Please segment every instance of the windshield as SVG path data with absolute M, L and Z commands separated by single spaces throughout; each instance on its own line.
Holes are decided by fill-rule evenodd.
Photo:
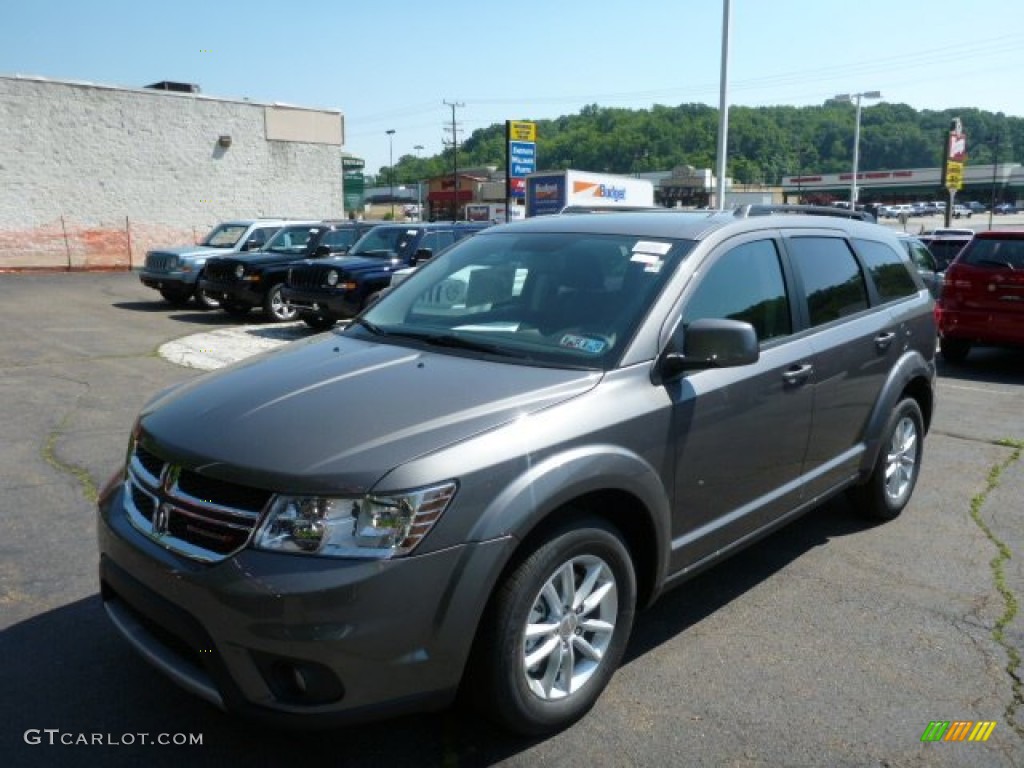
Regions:
M 419 230 L 406 227 L 395 227 L 379 226 L 373 228 L 360 239 L 348 253 L 349 256 L 356 256 L 404 259 L 406 253 L 416 238 Z
M 614 367 L 647 311 L 680 260 L 693 247 L 690 241 L 643 239 L 633 236 L 527 233 L 503 232 L 464 239 L 412 274 L 366 312 L 345 332 L 380 341 L 428 346 L 457 354 L 483 354 L 515 363 L 603 369 Z
M 268 252 L 299 255 L 306 252 L 310 241 L 319 233 L 322 227 L 315 225 L 303 225 L 286 227 L 277 232 L 267 243 L 262 250 Z
M 204 246 L 229 249 L 234 247 L 248 229 L 248 226 L 243 224 L 221 224 L 209 232 L 200 244 Z

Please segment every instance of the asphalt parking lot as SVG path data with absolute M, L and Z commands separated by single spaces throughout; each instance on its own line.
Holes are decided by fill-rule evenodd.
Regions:
M 109 623 L 97 598 L 94 496 L 122 456 L 135 413 L 153 392 L 247 354 L 311 334 L 302 325 L 264 325 L 256 313 L 242 326 L 223 313 L 170 308 L 129 273 L 0 275 L 0 385 L 6 434 L 0 444 L 0 668 L 4 694 L 0 709 L 0 749 L 4 765 L 219 765 L 298 762 L 350 766 L 1012 766 L 1024 764 L 1024 690 L 1020 660 L 1024 631 L 1020 608 L 1024 577 L 1024 352 L 980 350 L 962 368 L 941 368 L 936 418 L 925 448 L 925 467 L 912 503 L 898 521 L 865 525 L 845 499 L 837 499 L 664 597 L 639 619 L 623 666 L 589 717 L 562 733 L 543 740 L 513 739 L 460 709 L 328 732 L 294 733 L 253 727 L 223 714 L 176 688 L 134 654 Z M 985 743 L 921 742 L 930 721 L 993 721 L 997 724 Z M 175 746 L 144 742 L 162 735 L 201 735 L 202 743 Z

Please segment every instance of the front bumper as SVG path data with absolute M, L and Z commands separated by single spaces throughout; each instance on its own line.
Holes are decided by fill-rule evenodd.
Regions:
M 228 282 L 212 281 L 205 278 L 199 281 L 200 287 L 209 298 L 224 302 L 251 307 L 261 306 L 263 301 L 263 284 L 259 282 L 248 282 L 244 281 Z
M 163 272 L 156 272 L 143 269 L 139 273 L 139 279 L 146 286 L 158 290 L 164 288 L 192 288 L 196 283 L 196 273 L 183 271 Z
M 309 314 L 336 319 L 346 319 L 354 317 L 360 311 L 361 299 L 352 292 L 346 291 L 332 291 L 320 289 L 300 289 L 285 285 L 282 289 L 282 297 L 291 306 L 303 314 Z
M 126 518 L 119 489 L 100 502 L 98 521 L 101 593 L 106 609 L 117 627 L 145 658 L 185 688 L 223 709 L 285 725 L 321 726 L 446 706 L 455 694 L 487 598 L 513 543 L 508 539 L 469 544 L 429 554 L 386 561 L 340 560 L 245 550 L 217 564 L 205 564 L 177 556 L 136 530 Z

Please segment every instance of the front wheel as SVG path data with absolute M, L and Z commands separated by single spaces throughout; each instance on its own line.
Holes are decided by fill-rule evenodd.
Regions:
M 516 566 L 499 585 L 491 603 L 475 647 L 469 678 L 479 701 L 499 724 L 516 733 L 538 735 L 567 727 L 589 711 L 618 667 L 631 631 L 636 597 L 635 573 L 629 553 L 618 531 L 600 518 L 587 518 L 554 531 Z
M 296 319 L 299 316 L 297 310 L 287 303 L 282 296 L 282 284 L 276 284 L 269 288 L 264 299 L 263 308 L 266 315 L 274 322 L 288 322 Z
M 896 406 L 888 423 L 879 455 L 871 475 L 865 484 L 855 489 L 855 500 L 861 512 L 870 518 L 889 520 L 896 518 L 908 504 L 919 476 L 923 448 L 924 426 L 920 408 L 915 400 L 907 397 Z
M 201 309 L 215 309 L 220 307 L 220 301 L 211 296 L 197 283 L 194 294 L 196 303 Z

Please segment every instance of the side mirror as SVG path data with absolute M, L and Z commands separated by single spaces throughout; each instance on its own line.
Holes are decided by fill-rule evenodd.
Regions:
M 663 356 L 660 367 L 661 376 L 665 379 L 680 375 L 686 371 L 745 366 L 757 362 L 759 358 L 759 347 L 756 332 L 751 324 L 729 319 L 702 319 L 691 322 L 682 333 L 684 350 L 682 354 L 670 350 Z
M 429 248 L 419 248 L 416 252 L 413 258 L 413 264 L 418 264 L 424 261 L 431 259 L 433 255 L 433 250 Z
M 259 250 L 266 242 L 257 238 L 250 238 L 244 245 L 242 250 L 247 251 Z
M 331 251 L 328 245 L 318 245 L 314 250 L 312 254 L 312 258 L 322 258 L 331 255 Z

